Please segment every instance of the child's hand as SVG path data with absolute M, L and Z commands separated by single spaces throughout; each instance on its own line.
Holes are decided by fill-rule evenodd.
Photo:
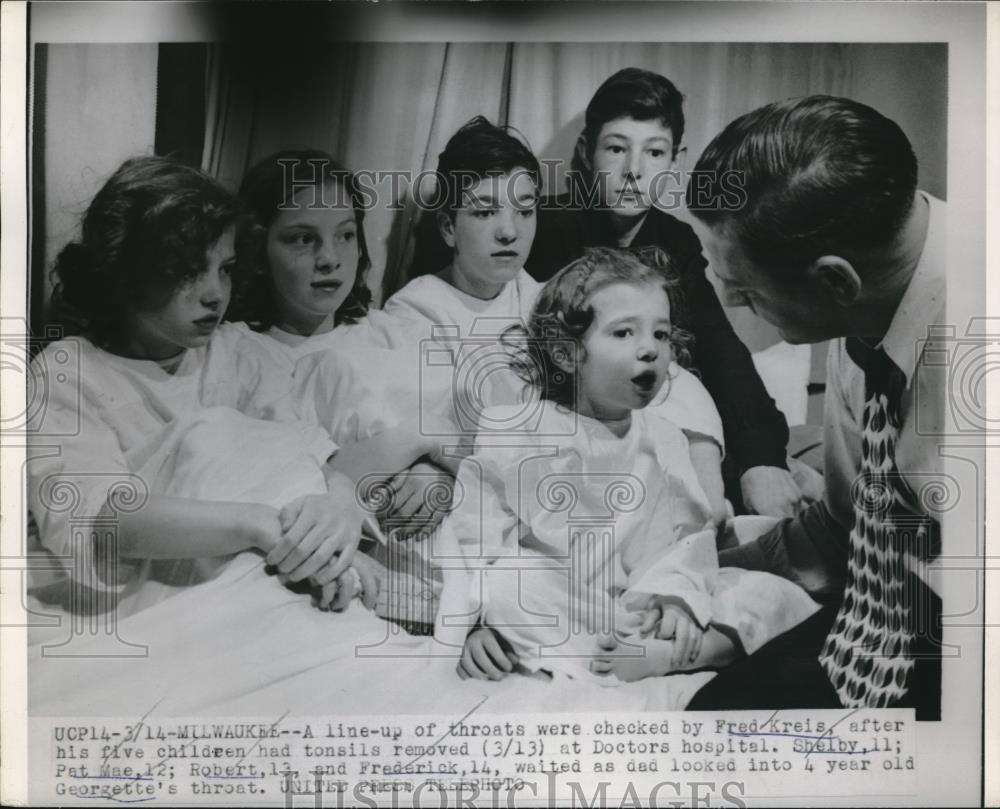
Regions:
M 641 635 L 647 635 L 655 629 L 658 638 L 674 641 L 674 649 L 671 660 L 671 667 L 676 669 L 683 665 L 688 667 L 700 654 L 705 633 L 684 607 L 676 603 L 654 600 L 645 614 L 639 631 Z
M 249 536 L 251 545 L 267 554 L 274 550 L 282 538 L 282 533 L 278 510 L 268 506 L 253 504 L 248 504 L 242 511 L 245 527 L 245 535 Z
M 275 566 L 293 582 L 312 577 L 324 568 L 322 585 L 334 580 L 350 566 L 361 536 L 361 524 L 365 515 L 355 498 L 353 485 L 344 477 L 342 481 L 331 482 L 329 494 L 323 495 L 307 495 L 291 502 L 282 509 L 279 516 L 282 530 L 281 541 L 268 553 L 267 564 Z M 325 567 L 331 560 L 339 556 L 334 565 Z
M 432 531 L 447 513 L 450 508 L 455 478 L 435 464 L 419 462 L 408 469 L 401 471 L 387 483 L 394 491 L 394 509 L 385 516 L 392 518 L 392 526 L 406 532 L 418 533 Z
M 478 679 L 501 680 L 514 669 L 518 662 L 518 658 L 515 652 L 505 644 L 501 645 L 500 637 L 489 628 L 479 627 L 471 632 L 467 637 L 457 671 L 461 679 L 473 678 Z
M 371 612 L 376 606 L 380 588 L 377 564 L 363 553 L 357 553 L 351 567 L 335 579 L 322 585 L 318 603 L 319 609 L 340 611 L 348 607 L 358 588 L 363 605 Z

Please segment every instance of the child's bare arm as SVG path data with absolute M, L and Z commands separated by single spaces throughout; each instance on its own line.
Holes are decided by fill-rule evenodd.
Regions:
M 357 483 L 371 475 L 386 481 L 436 448 L 430 436 L 422 435 L 417 423 L 406 423 L 368 438 L 342 446 L 327 462 L 327 468 L 346 475 Z
M 122 558 L 153 559 L 177 559 L 221 556 L 252 548 L 270 551 L 279 541 L 281 534 L 277 509 L 255 504 L 205 501 L 152 495 L 141 508 L 133 512 L 120 512 L 118 516 L 118 552 Z
M 697 436 L 689 436 L 690 455 L 692 463 L 700 483 L 708 499 L 713 523 L 717 526 L 724 524 L 727 514 L 721 465 L 722 457 L 720 448 L 714 440 Z

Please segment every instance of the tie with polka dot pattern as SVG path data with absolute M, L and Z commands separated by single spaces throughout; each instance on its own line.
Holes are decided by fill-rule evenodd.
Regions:
M 908 576 L 904 557 L 923 543 L 926 524 L 906 519 L 900 512 L 902 482 L 895 461 L 895 446 L 900 425 L 899 405 L 905 382 L 904 375 L 882 349 L 874 349 L 853 338 L 846 341 L 849 355 L 865 371 L 866 401 L 864 406 L 861 472 L 852 489 L 854 520 L 850 535 L 847 585 L 844 598 L 819 660 L 845 707 L 887 707 L 906 695 L 914 663 L 911 652 L 914 640 L 912 577 Z

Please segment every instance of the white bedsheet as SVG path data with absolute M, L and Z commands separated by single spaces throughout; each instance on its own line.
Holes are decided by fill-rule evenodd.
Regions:
M 74 637 L 71 657 L 59 657 L 71 648 L 56 644 L 69 637 L 70 620 L 64 612 L 62 626 L 33 633 L 29 654 L 29 708 L 32 715 L 89 716 L 141 716 L 151 709 L 159 716 L 319 714 L 381 712 L 465 712 L 487 695 L 491 710 L 679 709 L 710 675 L 673 676 L 614 689 L 570 681 L 547 683 L 514 676 L 499 684 L 463 683 L 454 671 L 460 648 L 436 645 L 432 638 L 410 636 L 354 603 L 346 613 L 336 614 L 316 610 L 307 594 L 292 592 L 265 571 L 260 554 L 245 551 L 224 564 L 214 578 L 178 589 L 119 620 L 113 631 L 122 642 L 148 646 L 144 657 L 113 657 L 127 649 L 117 646 L 105 620 L 76 623 L 97 634 L 85 640 Z M 158 450 L 142 467 L 151 491 L 182 497 L 219 498 L 282 504 L 294 495 L 324 488 L 319 466 L 304 446 L 300 455 L 289 454 L 283 426 L 254 421 L 226 408 L 213 408 L 175 425 Z M 284 447 L 283 464 L 266 461 L 276 450 L 272 440 Z
M 266 574 L 257 556 L 242 553 L 216 578 L 118 623 L 117 633 L 123 641 L 148 645 L 148 655 L 140 658 L 80 657 L 90 646 L 96 654 L 108 652 L 106 639 L 75 644 L 73 658 L 44 657 L 42 645 L 29 646 L 29 710 L 32 716 L 105 716 L 140 717 L 152 710 L 151 716 L 260 716 L 383 713 L 440 713 L 462 715 L 486 698 L 480 709 L 485 712 L 619 710 L 679 710 L 713 674 L 707 672 L 650 679 L 614 688 L 563 678 L 547 682 L 513 674 L 500 682 L 461 681 L 455 672 L 458 650 L 437 645 L 432 638 L 409 636 L 365 610 L 356 602 L 343 614 L 319 612 L 306 596 L 289 592 Z

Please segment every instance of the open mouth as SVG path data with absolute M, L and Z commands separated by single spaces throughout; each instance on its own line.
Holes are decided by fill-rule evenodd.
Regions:
M 330 280 L 316 281 L 311 284 L 312 288 L 318 290 L 328 292 L 334 292 L 342 286 L 342 281 L 331 279 Z
M 632 384 L 642 393 L 648 394 L 656 392 L 657 376 L 656 371 L 650 370 L 645 370 L 631 379 Z

